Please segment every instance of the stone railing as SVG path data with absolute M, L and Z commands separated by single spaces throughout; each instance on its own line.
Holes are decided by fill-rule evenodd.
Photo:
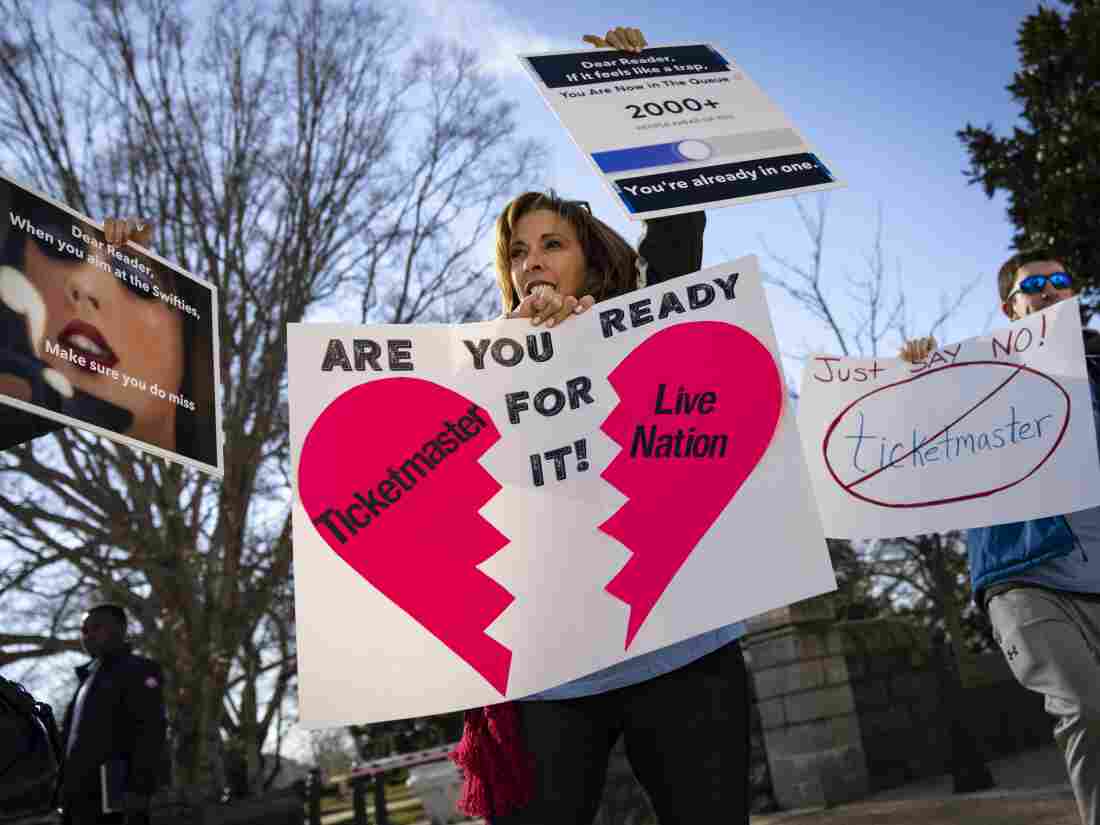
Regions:
M 947 772 L 950 755 L 948 710 L 940 705 L 947 675 L 931 654 L 927 635 L 907 622 L 891 619 L 833 621 L 831 599 L 825 595 L 750 618 L 750 633 L 743 643 L 754 680 L 774 794 L 781 808 L 836 804 L 920 778 Z M 1015 752 L 1051 741 L 1051 723 L 1042 710 L 1042 699 L 1016 684 L 999 651 L 968 657 L 961 669 L 962 686 L 950 711 L 964 721 L 980 753 L 990 756 Z

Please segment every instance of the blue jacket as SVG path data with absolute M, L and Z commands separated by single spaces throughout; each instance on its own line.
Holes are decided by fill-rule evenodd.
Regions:
M 1077 549 L 1084 553 L 1085 549 L 1065 516 L 1057 516 L 972 529 L 968 531 L 967 545 L 972 591 L 978 606 L 983 606 L 982 594 L 989 586 L 1018 575 L 1044 562 L 1067 555 Z M 1096 414 L 1100 407 L 1100 333 L 1085 329 L 1085 352 L 1094 410 L 1100 429 L 1100 417 Z
M 979 606 L 983 604 L 981 594 L 988 586 L 1012 577 L 1049 560 L 1068 555 L 1077 547 L 1075 537 L 1064 516 L 1056 516 L 979 528 L 973 528 L 968 531 L 967 544 L 972 591 Z

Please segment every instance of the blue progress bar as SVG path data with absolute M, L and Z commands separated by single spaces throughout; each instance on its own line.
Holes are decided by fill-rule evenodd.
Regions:
M 631 148 L 598 152 L 591 155 L 603 173 L 611 173 L 667 165 L 683 163 L 686 159 L 677 149 L 679 141 Z
M 592 156 L 598 167 L 605 173 L 611 173 L 705 161 L 722 157 L 742 157 L 748 154 L 785 151 L 789 153 L 796 150 L 805 151 L 805 146 L 799 135 L 790 128 L 778 128 L 753 132 L 685 139 L 679 141 L 596 152 Z

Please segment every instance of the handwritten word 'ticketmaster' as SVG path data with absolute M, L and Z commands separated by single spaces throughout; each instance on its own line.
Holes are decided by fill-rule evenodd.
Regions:
M 906 466 L 921 468 L 931 463 L 961 460 L 989 451 L 998 450 L 1037 438 L 1044 438 L 1043 424 L 1054 416 L 1049 414 L 1023 419 L 1017 417 L 1016 407 L 1010 404 L 1008 420 L 988 431 L 964 432 L 946 426 L 935 440 L 921 434 L 915 427 L 912 431 L 911 446 L 908 440 L 904 442 L 866 432 L 864 412 L 859 412 L 858 431 L 843 437 L 854 442 L 851 457 L 852 468 L 862 472 L 884 469 L 900 469 Z M 879 449 L 876 457 L 874 450 L 876 442 Z M 868 449 L 864 448 L 864 442 L 870 442 Z M 1049 426 L 1046 435 L 1052 434 Z

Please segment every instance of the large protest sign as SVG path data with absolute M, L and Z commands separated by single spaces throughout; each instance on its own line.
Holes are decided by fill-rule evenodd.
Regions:
M 1067 513 L 1100 504 L 1100 477 L 1093 410 L 1085 366 L 1078 303 L 1074 300 L 1063 302 L 988 335 L 945 346 L 915 365 L 896 359 L 845 359 L 819 355 L 808 360 L 803 376 L 798 421 L 827 536 L 839 538 L 891 537 L 997 524 Z
M 749 77 L 746 72 L 711 44 L 653 46 L 636 55 L 610 49 L 543 53 L 519 56 L 543 97 L 632 219 L 643 219 L 787 195 L 830 189 L 844 185 L 782 112 Z
M 215 475 L 223 473 L 218 371 L 217 296 L 215 288 L 132 243 L 120 248 L 107 244 L 101 227 L 92 220 L 39 193 L 0 176 L 0 405 L 0 449 L 67 425 L 75 425 L 114 440 Z
M 775 353 L 776 348 L 755 259 L 744 258 L 607 301 L 549 331 L 517 319 L 453 326 L 290 325 L 289 330 L 291 445 L 296 487 L 293 524 L 301 721 L 309 727 L 427 715 L 520 697 L 780 605 L 836 587 Z

